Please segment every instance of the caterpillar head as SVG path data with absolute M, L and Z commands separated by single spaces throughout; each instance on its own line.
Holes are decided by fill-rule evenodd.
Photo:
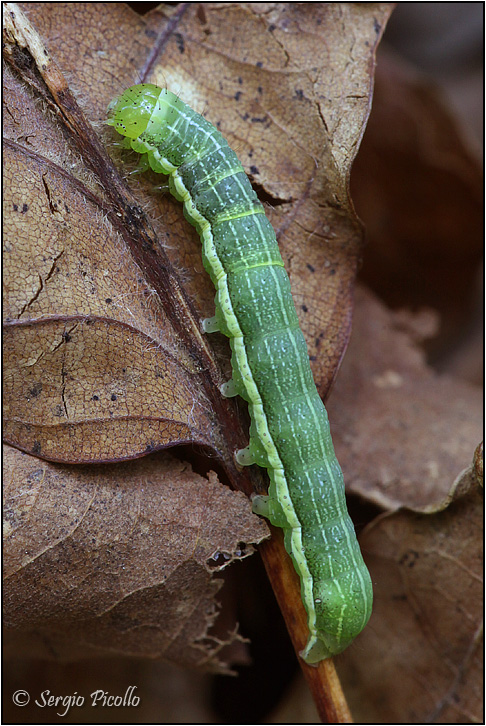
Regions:
M 146 83 L 133 86 L 125 90 L 118 98 L 113 100 L 108 107 L 108 117 L 107 124 L 114 127 L 118 133 L 130 139 L 135 139 L 145 132 L 163 89 L 153 84 Z

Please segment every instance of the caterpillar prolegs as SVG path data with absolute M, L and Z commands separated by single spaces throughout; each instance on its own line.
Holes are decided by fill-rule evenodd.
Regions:
M 306 343 L 299 324 L 286 272 L 273 229 L 237 157 L 219 131 L 174 94 L 149 83 L 130 87 L 109 106 L 109 122 L 136 152 L 146 155 L 153 171 L 169 175 L 170 192 L 183 203 L 185 216 L 197 228 L 201 238 L 203 263 L 216 288 L 216 316 L 205 325 L 206 332 L 219 330 L 231 340 L 233 376 L 222 392 L 226 395 L 240 395 L 248 402 L 251 421 L 249 446 L 237 454 L 240 464 L 257 464 L 268 469 L 270 481 L 268 496 L 255 496 L 252 509 L 284 529 L 286 548 L 301 579 L 302 599 L 308 615 L 309 639 L 301 655 L 310 664 L 342 652 L 366 625 L 372 609 L 372 586 L 346 506 L 342 473 L 334 453 L 326 410 L 318 394 L 311 371 Z

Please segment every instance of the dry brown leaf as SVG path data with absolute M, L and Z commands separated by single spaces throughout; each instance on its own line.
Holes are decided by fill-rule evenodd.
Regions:
M 341 661 L 338 670 L 347 691 L 355 719 L 363 723 L 483 723 L 483 712 L 483 494 L 475 485 L 467 495 L 455 500 L 446 510 L 430 515 L 402 511 L 382 518 L 366 530 L 361 541 L 374 582 L 375 600 L 374 610 L 369 626 L 360 636 L 355 647 L 361 654 Z
M 7 630 L 6 646 L 8 654 L 69 660 L 113 653 L 162 658 L 188 667 L 225 670 L 217 653 L 237 636 L 229 632 L 225 643 L 208 632 L 218 612 L 213 599 L 222 583 L 211 575 L 254 551 L 252 545 L 268 535 L 265 523 L 252 515 L 248 498 L 221 485 L 213 473 L 208 480 L 194 473 L 188 466 L 162 453 L 122 465 L 72 468 L 45 462 L 5 446 L 4 537 L 4 624 Z
M 231 469 L 232 456 L 226 439 L 245 442 L 234 405 L 223 402 L 214 380 L 221 376 L 213 356 L 202 337 L 192 306 L 153 235 L 140 236 L 139 210 L 127 196 L 120 212 L 110 201 L 100 184 L 114 191 L 117 183 L 107 173 L 108 156 L 98 180 L 89 167 L 99 143 L 86 124 L 80 146 L 73 132 L 73 119 L 61 124 L 59 113 L 51 114 L 52 99 L 43 88 L 44 104 L 35 99 L 36 85 L 28 74 L 7 75 L 6 174 L 7 179 L 4 308 L 6 319 L 5 432 L 8 442 L 49 459 L 72 462 L 116 460 L 141 455 L 147 451 L 189 441 L 212 446 Z M 55 73 L 46 73 L 52 92 L 68 93 Z M 73 34 L 80 17 L 75 11 L 70 21 Z M 21 29 L 13 27 L 14 41 L 21 44 Z M 35 4 L 28 9 L 44 18 L 41 6 Z M 87 32 L 85 42 L 90 46 L 94 40 Z M 228 433 L 223 437 L 217 417 Z M 211 405 L 205 386 L 215 399 Z M 56 23 L 68 28 L 61 16 Z M 99 121 L 106 115 L 98 110 Z
M 369 292 L 362 288 L 357 288 L 353 334 L 328 406 L 336 450 L 348 488 L 387 510 L 405 506 L 415 509 L 432 511 L 439 508 L 449 492 L 455 479 L 470 461 L 482 433 L 483 411 L 481 392 L 479 388 L 458 379 L 439 374 L 425 364 L 425 355 L 416 342 L 418 324 L 415 316 L 390 311 Z

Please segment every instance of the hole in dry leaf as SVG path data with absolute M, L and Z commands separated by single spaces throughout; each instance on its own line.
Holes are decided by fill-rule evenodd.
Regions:
M 207 565 L 209 569 L 214 570 L 218 570 L 222 569 L 231 561 L 232 557 L 229 553 L 217 551 L 207 561 Z
M 253 189 L 256 193 L 259 199 L 264 205 L 267 204 L 272 208 L 277 207 L 281 205 L 288 204 L 292 202 L 292 198 L 285 199 L 281 199 L 273 196 L 260 184 L 254 181 L 250 174 L 251 185 Z
M 239 542 L 234 552 L 234 557 L 242 558 L 246 556 L 247 554 L 247 547 L 246 543 L 242 542 Z

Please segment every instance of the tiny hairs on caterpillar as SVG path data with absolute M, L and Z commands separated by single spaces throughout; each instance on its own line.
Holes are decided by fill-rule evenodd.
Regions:
M 248 402 L 251 419 L 249 446 L 235 454 L 240 465 L 257 464 L 268 469 L 270 481 L 268 496 L 254 496 L 253 510 L 284 530 L 285 546 L 301 579 L 302 598 L 308 617 L 309 639 L 300 656 L 311 665 L 343 651 L 367 624 L 372 609 L 372 586 L 346 506 L 342 473 L 334 453 L 326 410 L 318 394 L 311 371 L 306 343 L 299 324 L 286 273 L 274 232 L 236 154 L 216 128 L 174 94 L 150 83 L 130 87 L 109 106 L 109 122 L 135 151 L 146 156 L 153 171 L 169 175 L 169 191 L 183 203 L 185 216 L 197 229 L 201 237 L 203 263 L 216 289 L 216 315 L 204 323 L 205 332 L 220 331 L 231 340 L 233 378 L 221 388 L 224 396 L 240 395 Z

